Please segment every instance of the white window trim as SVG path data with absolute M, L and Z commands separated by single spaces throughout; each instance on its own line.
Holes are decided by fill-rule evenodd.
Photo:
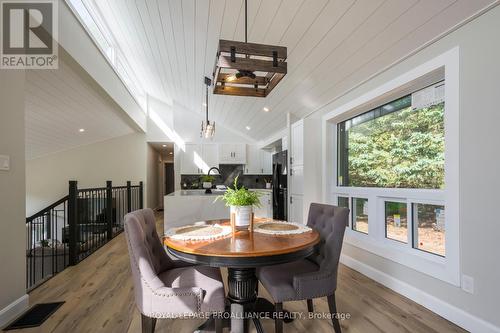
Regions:
M 346 231 L 345 241 L 350 244 L 456 286 L 460 286 L 459 219 L 459 59 L 459 48 L 455 47 L 406 73 L 329 112 L 323 116 L 323 181 L 323 200 L 337 205 L 337 196 L 351 196 L 369 197 L 369 235 L 352 230 L 352 218 Z M 445 190 L 407 189 L 389 189 L 371 188 L 337 187 L 336 140 L 336 125 L 354 110 L 397 90 L 406 85 L 440 68 L 444 68 L 446 86 L 444 123 L 445 121 Z M 409 235 L 408 244 L 385 238 L 385 223 L 381 223 L 380 210 L 376 207 L 380 204 L 381 198 L 407 199 L 409 203 L 428 203 L 446 205 L 446 258 L 412 248 L 411 240 Z M 412 217 L 409 209 L 408 220 Z M 375 216 L 377 223 L 373 221 Z

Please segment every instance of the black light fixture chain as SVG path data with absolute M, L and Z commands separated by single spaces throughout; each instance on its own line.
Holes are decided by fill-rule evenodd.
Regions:
M 245 0 L 245 43 L 247 43 L 248 42 L 247 37 L 247 15 L 248 17 L 247 12 L 247 0 Z
M 207 125 L 209 121 L 208 118 L 208 107 L 209 109 L 208 101 L 209 103 L 208 98 L 208 84 L 206 84 L 206 117 Z

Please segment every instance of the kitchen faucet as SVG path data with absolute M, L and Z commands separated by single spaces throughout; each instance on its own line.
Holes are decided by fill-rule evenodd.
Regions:
M 211 171 L 214 170 L 218 171 L 219 175 L 221 174 L 221 170 L 220 172 L 219 168 L 215 167 L 212 167 L 208 170 L 207 175 L 208 176 L 209 176 Z M 205 190 L 205 194 L 209 194 L 212 193 L 211 189 L 209 188 Z
M 221 172 L 219 169 L 220 168 L 215 167 L 212 167 L 208 170 L 207 175 L 210 175 L 210 172 L 213 170 L 219 171 L 218 172 L 220 176 Z

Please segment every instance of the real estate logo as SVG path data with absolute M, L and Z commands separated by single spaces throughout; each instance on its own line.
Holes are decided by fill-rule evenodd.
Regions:
M 33 0 L 31 1 L 1 1 L 0 15 L 1 19 L 0 68 L 5 69 L 58 69 L 58 52 L 57 35 L 58 31 L 57 20 L 57 0 Z

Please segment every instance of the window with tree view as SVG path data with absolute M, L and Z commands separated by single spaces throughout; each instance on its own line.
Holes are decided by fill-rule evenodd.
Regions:
M 338 205 L 347 206 L 350 202 L 352 230 L 370 235 L 382 241 L 390 241 L 393 246 L 407 247 L 445 257 L 445 208 L 444 203 L 445 173 L 445 122 L 444 81 L 419 90 L 337 124 L 337 181 L 336 192 Z M 368 229 L 368 219 L 372 227 Z
M 412 94 L 389 103 L 338 124 L 338 186 L 361 187 L 442 189 L 444 184 L 444 101 L 424 107 L 412 107 Z

